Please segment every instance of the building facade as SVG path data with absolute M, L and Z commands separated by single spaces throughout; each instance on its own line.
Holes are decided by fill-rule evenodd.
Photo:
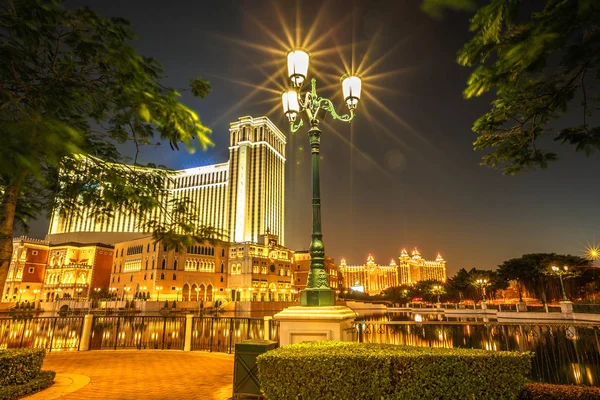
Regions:
M 118 298 L 130 300 L 139 297 L 144 293 L 150 300 L 174 300 L 210 302 L 226 298 L 228 245 L 223 242 L 207 243 L 197 243 L 186 248 L 167 249 L 161 242 L 155 242 L 153 238 L 149 236 L 144 238 L 115 244 L 115 254 L 112 264 L 109 292 Z
M 389 265 L 379 265 L 375 263 L 373 256 L 369 255 L 365 264 L 361 265 L 347 265 L 346 260 L 341 261 L 339 270 L 347 287 L 373 295 L 379 293 L 389 287 L 415 283 L 429 280 L 445 282 L 447 277 L 446 262 L 439 253 L 434 261 L 424 260 L 416 247 L 410 256 L 406 250 L 402 249 L 399 259 L 399 264 L 392 259 Z
M 406 249 L 402 249 L 399 259 L 399 268 L 400 284 L 412 284 L 421 281 L 433 280 L 434 281 L 445 282 L 447 277 L 446 262 L 438 252 L 436 259 L 432 261 L 423 259 L 418 249 L 414 248 L 410 257 Z
M 389 265 L 379 265 L 375 263 L 373 256 L 369 254 L 366 263 L 362 265 L 347 265 L 346 261 L 342 259 L 340 265 L 340 271 L 347 286 L 353 290 L 361 291 L 370 295 L 380 294 L 384 290 L 389 287 L 398 286 L 398 267 L 393 259 L 391 261 Z
M 310 267 L 310 256 L 309 251 L 306 250 L 300 251 L 294 253 L 293 279 L 295 290 L 299 292 L 305 289 L 307 284 L 308 274 Z M 328 285 L 338 293 L 343 285 L 342 276 L 334 259 L 326 255 L 324 262 L 328 278 Z
M 42 298 L 47 301 L 62 298 L 84 299 L 89 298 L 93 290 L 107 288 L 109 282 L 114 250 L 113 245 L 98 244 L 65 243 L 50 246 L 49 254 L 44 276 L 42 291 Z
M 265 116 L 255 118 L 247 116 L 230 123 L 229 162 L 178 171 L 168 186 L 170 198 L 188 198 L 193 204 L 196 212 L 203 224 L 213 227 L 222 232 L 233 242 L 257 241 L 260 235 L 268 231 L 279 237 L 279 243 L 284 244 L 284 201 L 285 149 L 286 139 L 282 132 Z M 139 226 L 144 217 L 117 211 L 111 218 L 98 218 L 86 214 L 86 209 L 62 216 L 58 209 L 53 211 L 47 239 L 53 242 L 75 240 L 83 242 L 97 241 L 114 243 L 144 238 L 149 235 Z M 157 210 L 151 218 L 166 218 L 165 214 Z M 162 200 L 167 204 L 169 198 Z
M 231 243 L 229 249 L 228 269 L 229 273 L 228 291 L 230 300 L 237 301 L 293 301 L 295 290 L 293 284 L 293 265 L 294 255 L 292 251 L 279 244 L 277 235 L 266 234 L 259 236 L 258 242 Z
M 49 250 L 49 242 L 25 237 L 13 238 L 13 250 L 12 257 L 3 291 L 2 302 L 10 302 L 25 301 L 30 302 L 41 298 L 41 291 Z

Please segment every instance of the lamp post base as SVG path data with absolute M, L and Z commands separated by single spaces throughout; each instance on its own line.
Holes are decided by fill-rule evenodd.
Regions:
M 318 289 L 308 288 L 300 291 L 300 302 L 301 306 L 320 307 L 331 306 L 335 306 L 336 302 L 334 290 L 328 288 Z

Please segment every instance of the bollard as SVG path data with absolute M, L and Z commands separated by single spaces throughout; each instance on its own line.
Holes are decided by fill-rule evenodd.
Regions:
M 87 314 L 84 318 L 82 332 L 79 349 L 81 351 L 89 351 L 91 341 L 91 337 L 93 320 L 93 314 Z
M 271 340 L 270 322 L 272 319 L 272 317 L 270 316 L 265 316 L 264 319 L 264 324 L 263 328 L 264 332 L 264 340 Z
M 193 318 L 193 314 L 189 314 L 187 315 L 186 316 L 185 335 L 184 346 L 184 351 L 191 351 L 192 332 Z

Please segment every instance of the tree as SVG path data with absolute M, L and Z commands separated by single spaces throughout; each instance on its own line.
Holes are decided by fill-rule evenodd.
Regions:
M 594 126 L 593 116 L 597 114 L 600 98 L 595 87 L 600 79 L 600 3 L 596 0 L 547 0 L 535 3 L 517 0 L 488 0 L 485 5 L 478 8 L 471 19 L 470 29 L 474 35 L 458 53 L 458 64 L 474 67 L 464 91 L 465 98 L 479 97 L 487 93 L 494 94 L 490 110 L 476 120 L 472 128 L 479 136 L 474 143 L 474 150 L 492 150 L 482 158 L 482 165 L 501 168 L 505 174 L 514 174 L 525 169 L 546 168 L 549 162 L 559 158 L 556 153 L 542 149 L 542 138 L 551 138 L 561 143 L 572 145 L 575 149 L 588 155 L 600 148 L 600 126 Z M 432 15 L 439 16 L 442 8 L 467 9 L 477 8 L 475 0 L 424 0 L 423 8 Z M 570 118 L 564 117 L 570 111 Z
M 560 299 L 560 288 L 557 280 L 550 275 L 551 267 L 555 265 L 561 268 L 566 265 L 576 274 L 582 269 L 591 265 L 591 261 L 581 257 L 569 255 L 564 255 L 553 253 L 534 253 L 532 254 L 526 254 L 521 257 L 508 260 L 499 265 L 497 272 L 500 277 L 506 281 L 517 280 L 526 290 L 534 295 L 544 303 L 554 299 Z
M 158 207 L 164 207 L 166 184 L 172 174 L 164 169 L 142 168 L 138 165 L 138 155 L 142 146 L 161 143 L 157 139 L 168 142 L 173 149 L 184 147 L 190 151 L 210 145 L 210 129 L 204 126 L 196 114 L 179 101 L 180 94 L 177 90 L 160 85 L 163 73 L 160 63 L 151 58 L 141 56 L 127 43 L 135 37 L 127 21 L 117 18 L 102 18 L 88 7 L 66 11 L 57 0 L 14 0 L 0 3 L 0 134 L 2 141 L 0 151 L 0 286 L 5 281 L 12 251 L 12 234 L 15 223 L 26 227 L 27 221 L 54 207 L 62 213 L 77 212 L 83 205 L 92 215 L 111 216 L 117 209 L 142 215 Z M 211 90 L 207 81 L 197 78 L 190 81 L 192 95 L 203 97 Z M 119 151 L 118 144 L 133 143 L 136 150 L 132 160 L 127 159 Z M 125 161 L 133 161 L 136 166 L 127 166 Z

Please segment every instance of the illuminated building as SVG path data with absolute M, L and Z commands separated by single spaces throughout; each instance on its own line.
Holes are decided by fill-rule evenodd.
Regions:
M 258 242 L 251 242 L 231 243 L 229 249 L 228 269 L 229 273 L 228 282 L 228 291 L 230 291 L 230 299 L 236 301 L 293 301 L 293 252 L 279 244 L 277 236 L 268 233 L 260 236 Z
M 227 273 L 226 269 L 228 244 L 222 242 L 208 243 L 198 243 L 192 246 L 167 250 L 161 242 L 156 242 L 150 236 L 143 238 L 115 244 L 115 254 L 112 263 L 109 292 L 119 298 L 131 299 L 140 297 L 143 293 L 150 296 L 150 300 L 164 299 L 166 300 L 201 301 L 209 302 L 226 297 Z
M 422 281 L 432 280 L 435 281 L 445 282 L 447 275 L 446 266 L 446 262 L 439 253 L 434 261 L 429 261 L 422 258 L 417 248 L 415 248 L 410 257 L 405 249 L 402 249 L 399 259 L 399 263 L 398 267 L 399 273 L 399 284 L 410 284 Z
M 344 281 L 348 287 L 372 295 L 378 294 L 389 287 L 398 286 L 398 269 L 396 264 L 392 258 L 390 265 L 379 265 L 375 263 L 373 256 L 369 254 L 366 264 L 360 265 L 347 265 L 346 261 L 342 259 L 340 265 L 340 271 L 343 276 Z
M 378 294 L 386 288 L 406 284 L 413 284 L 420 281 L 431 280 L 445 282 L 446 278 L 446 262 L 439 253 L 434 261 L 429 261 L 422 258 L 417 248 L 415 248 L 410 257 L 404 248 L 401 252 L 398 265 L 392 258 L 389 265 L 379 265 L 375 263 L 373 256 L 369 255 L 366 263 L 362 265 L 347 265 L 345 259 L 340 262 L 340 271 L 348 288 L 356 287 L 355 288 L 369 294 Z
M 284 244 L 284 175 L 286 138 L 276 126 L 266 117 L 241 117 L 229 127 L 229 162 L 177 171 L 169 187 L 170 198 L 187 197 L 194 204 L 200 220 L 205 224 L 226 233 L 232 242 L 256 242 L 260 235 L 268 231 L 279 237 L 279 243 Z M 157 209 L 153 215 L 142 217 L 117 211 L 111 218 L 98 218 L 86 214 L 86 210 L 61 216 L 57 209 L 53 211 L 47 239 L 53 242 L 75 241 L 80 242 L 100 242 L 115 243 L 143 238 L 149 235 L 140 228 L 140 223 L 144 218 L 151 217 L 160 219 L 166 217 Z
M 49 243 L 45 241 L 23 237 L 13 239 L 13 250 L 12 257 L 3 291 L 2 302 L 26 301 L 30 302 L 39 299 L 49 250 Z
M 45 271 L 42 292 L 42 297 L 47 301 L 59 298 L 88 298 L 94 288 L 104 288 L 108 287 L 114 250 L 113 245 L 97 244 L 65 243 L 50 246 L 47 264 Z
M 306 288 L 308 273 L 310 269 L 310 255 L 308 250 L 295 252 L 294 256 L 293 279 L 295 289 L 299 292 Z M 333 258 L 325 256 L 325 267 L 328 277 L 328 285 L 338 293 L 342 284 L 342 277 Z

